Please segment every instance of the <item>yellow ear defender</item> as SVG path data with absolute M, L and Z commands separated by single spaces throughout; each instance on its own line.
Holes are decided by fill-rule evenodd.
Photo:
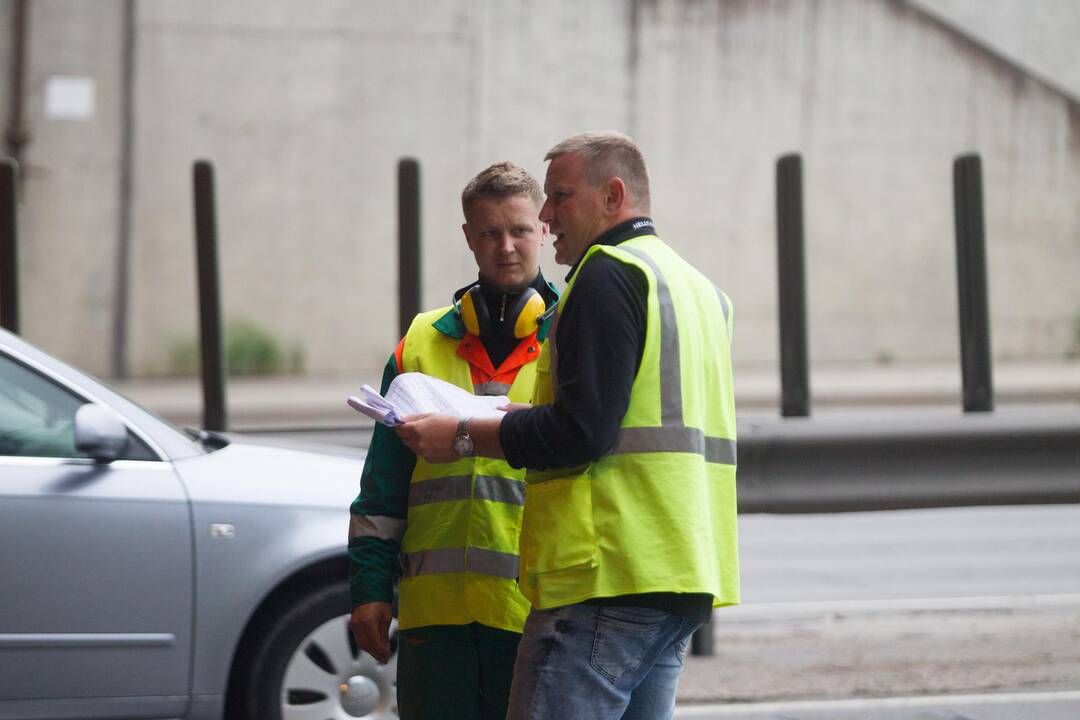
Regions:
M 481 333 L 481 324 L 486 329 L 489 324 L 488 313 L 485 301 L 481 295 L 479 286 L 474 286 L 464 293 L 459 301 L 459 314 L 468 332 L 479 337 Z
M 501 331 L 519 339 L 526 338 L 536 330 L 541 321 L 546 310 L 546 304 L 538 291 L 530 287 L 524 290 L 511 305 L 506 308 L 503 319 L 510 321 L 504 324 Z M 458 312 L 468 332 L 479 337 L 484 337 L 492 331 L 492 320 L 480 286 L 475 285 L 462 295 L 458 303 Z
M 546 310 L 546 305 L 539 292 L 533 288 L 529 288 L 521 294 L 509 311 L 509 317 L 517 317 L 514 321 L 514 337 L 521 340 L 536 331 Z

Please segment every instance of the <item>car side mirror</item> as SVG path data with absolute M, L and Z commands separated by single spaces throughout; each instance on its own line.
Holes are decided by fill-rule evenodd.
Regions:
M 74 427 L 75 446 L 77 450 L 87 455 L 97 462 L 109 463 L 117 459 L 127 447 L 128 439 L 127 428 L 114 412 L 103 406 L 91 403 L 82 405 L 75 414 Z

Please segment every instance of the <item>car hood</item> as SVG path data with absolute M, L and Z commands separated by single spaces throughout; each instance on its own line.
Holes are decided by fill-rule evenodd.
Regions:
M 304 440 L 286 438 L 269 434 L 224 432 L 218 434 L 231 443 L 281 448 L 317 454 L 349 458 L 363 462 L 367 454 L 367 450 L 363 448 Z
M 323 507 L 345 510 L 359 491 L 364 455 L 344 448 L 343 452 L 335 455 L 267 444 L 248 442 L 233 436 L 229 445 L 208 454 L 176 461 L 174 467 L 184 483 L 193 502 L 230 503 L 257 505 L 287 505 L 293 507 Z

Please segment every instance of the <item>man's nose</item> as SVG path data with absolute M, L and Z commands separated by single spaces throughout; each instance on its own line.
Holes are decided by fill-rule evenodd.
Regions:
M 514 238 L 511 233 L 505 232 L 500 235 L 498 242 L 498 251 L 504 254 L 512 254 L 515 250 Z
M 552 219 L 551 206 L 551 200 L 546 198 L 540 210 L 538 218 L 541 222 L 550 224 Z

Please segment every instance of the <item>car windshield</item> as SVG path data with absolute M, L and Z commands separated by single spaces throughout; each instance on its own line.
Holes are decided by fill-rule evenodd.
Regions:
M 194 452 L 212 452 L 226 446 L 229 441 L 220 435 L 177 426 L 124 394 L 108 383 L 88 373 L 66 365 L 61 361 L 46 355 L 35 357 L 35 348 L 11 347 L 0 343 L 0 356 L 10 372 L 39 388 L 35 393 L 26 388 L 19 392 L 14 389 L 15 380 L 8 381 L 0 416 L 0 435 L 18 435 L 11 428 L 23 428 L 27 432 L 36 427 L 33 442 L 50 444 L 55 454 L 60 444 L 73 446 L 66 456 L 81 457 L 74 450 L 71 423 L 63 424 L 57 417 L 73 420 L 74 410 L 83 404 L 100 399 L 125 416 L 132 428 L 144 425 L 149 418 L 169 429 L 176 439 L 182 438 Z M 57 399 L 70 397 L 69 408 Z M 24 417 L 29 413 L 38 419 L 32 421 Z M 21 439 L 24 446 L 31 440 Z M 146 416 L 140 422 L 139 413 Z M 38 399 L 27 399 L 34 394 Z M 148 426 L 141 431 L 150 432 Z M 125 412 L 124 405 L 130 406 Z
M 84 401 L 73 393 L 30 370 L 4 357 L 0 361 L 0 456 L 35 456 L 61 458 L 85 457 L 76 448 L 74 434 L 74 419 L 77 411 Z
M 220 434 L 192 427 L 180 426 L 166 419 L 113 387 L 109 387 L 110 391 L 154 418 L 158 421 L 195 442 L 204 452 L 213 452 L 228 445 L 229 441 Z M 95 377 L 95 381 L 103 385 L 102 381 Z
M 205 452 L 212 452 L 228 445 L 228 440 L 200 429 L 180 426 L 164 418 L 97 377 L 89 373 L 82 373 L 98 384 L 106 388 L 113 394 L 124 400 L 179 434 L 189 439 L 200 449 Z

